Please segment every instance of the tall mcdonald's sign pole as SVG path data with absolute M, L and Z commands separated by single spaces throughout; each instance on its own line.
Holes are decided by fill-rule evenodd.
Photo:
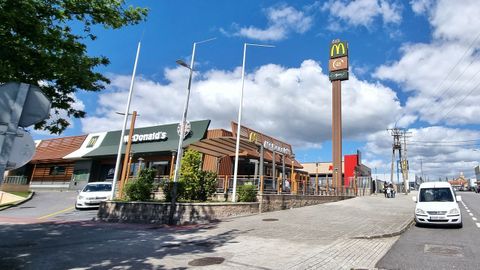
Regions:
M 339 194 L 344 182 L 342 180 L 342 126 L 341 81 L 348 80 L 349 73 L 348 72 L 348 44 L 344 41 L 337 40 L 332 41 L 330 47 L 329 74 L 329 78 L 332 83 L 332 146 L 333 172 L 333 179 L 332 184 L 335 189 L 335 194 Z

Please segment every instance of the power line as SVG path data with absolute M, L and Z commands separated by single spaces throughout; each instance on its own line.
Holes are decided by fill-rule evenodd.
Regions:
M 451 112 L 462 102 L 469 96 L 473 93 L 473 91 L 477 89 L 480 85 L 480 82 L 472 88 L 466 95 L 453 106 L 443 115 L 437 120 L 440 121 L 441 119 L 445 119 L 445 117 L 449 115 L 450 111 Z
M 465 142 L 480 141 L 480 137 L 479 139 L 464 140 L 452 141 L 447 141 L 441 140 L 437 141 L 431 140 L 433 141 L 418 141 L 416 140 L 410 141 L 408 142 L 417 143 L 438 143 L 436 142 L 443 143 L 450 143 L 450 142 L 454 143 L 461 142 Z
M 470 43 L 469 47 L 465 50 L 461 57 L 451 69 L 449 70 L 447 74 L 435 89 L 434 93 L 435 92 L 440 89 L 440 88 L 447 79 L 451 74 L 453 71 L 463 60 L 467 54 L 467 52 L 471 50 L 475 44 L 476 42 L 480 37 L 480 32 L 479 32 L 474 40 Z M 473 63 L 476 57 L 467 65 L 467 66 L 460 75 L 457 76 L 451 85 L 444 90 L 442 92 L 433 102 L 436 102 L 451 89 L 454 84 L 465 72 Z

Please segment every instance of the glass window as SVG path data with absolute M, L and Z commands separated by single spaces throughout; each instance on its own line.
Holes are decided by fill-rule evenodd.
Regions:
M 450 189 L 451 188 L 422 188 L 420 191 L 420 202 L 452 202 L 454 201 L 452 193 Z
M 49 175 L 65 175 L 66 173 L 66 167 L 64 166 L 52 166 L 54 167 L 50 167 Z
M 112 189 L 112 185 L 110 184 L 87 184 L 83 190 L 83 192 L 96 192 L 111 191 Z
M 91 138 L 86 147 L 86 148 L 90 148 L 94 146 L 97 141 L 99 137 L 100 136 L 95 136 L 91 137 Z

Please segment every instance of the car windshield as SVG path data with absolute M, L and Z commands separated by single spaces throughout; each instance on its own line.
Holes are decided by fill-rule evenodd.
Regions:
M 92 185 L 87 185 L 83 190 L 83 192 L 98 192 L 107 191 L 111 191 L 112 187 L 112 185 L 110 184 L 96 184 Z
M 450 188 L 422 188 L 420 191 L 420 197 L 419 201 L 422 202 L 453 202 L 454 200 Z

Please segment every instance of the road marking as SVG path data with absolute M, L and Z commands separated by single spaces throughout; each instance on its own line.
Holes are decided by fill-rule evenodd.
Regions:
M 467 209 L 466 211 L 469 213 L 470 213 L 470 210 Z
M 68 208 L 49 214 L 38 218 L 36 219 L 45 219 L 62 213 L 73 210 L 75 207 L 73 206 Z
M 476 225 L 479 229 L 480 227 L 480 223 L 476 223 Z
M 477 218 L 473 217 L 471 218 L 475 221 L 477 221 Z
M 469 213 L 470 216 L 473 216 L 473 213 Z

